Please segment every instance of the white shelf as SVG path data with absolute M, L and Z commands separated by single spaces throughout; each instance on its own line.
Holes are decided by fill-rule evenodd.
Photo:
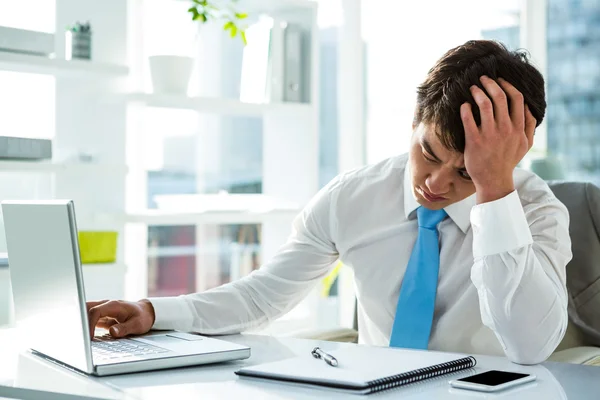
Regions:
M 81 172 L 86 173 L 95 172 L 118 173 L 126 173 L 128 168 L 124 165 L 93 163 L 63 163 L 48 161 L 20 161 L 0 160 L 0 173 L 7 172 L 20 172 L 43 173 L 70 172 Z
M 41 56 L 4 52 L 0 52 L 0 70 L 53 75 L 58 76 L 74 77 L 79 76 L 126 76 L 129 72 L 129 68 L 125 66 L 106 64 L 91 61 L 81 60 L 74 60 L 54 59 Z
M 128 102 L 133 103 L 142 104 L 149 107 L 157 107 L 183 109 L 226 115 L 255 116 L 261 116 L 268 113 L 277 112 L 283 112 L 304 115 L 312 112 L 312 105 L 307 103 L 247 103 L 234 99 L 203 97 L 190 97 L 174 95 L 143 93 L 122 94 L 121 96 Z
M 98 263 L 94 264 L 82 264 L 82 270 L 84 271 L 103 272 L 108 273 L 113 272 L 124 273 L 127 271 L 127 267 L 125 264 L 115 263 Z M 0 267 L 0 274 L 9 275 L 9 268 L 4 266 Z
M 287 218 L 292 219 L 299 214 L 300 210 L 273 210 L 266 212 L 238 211 L 223 211 L 189 212 L 183 212 L 159 210 L 144 210 L 144 211 L 129 213 L 124 216 L 125 223 L 138 223 L 150 225 L 185 225 L 208 224 L 258 224 L 272 219 Z

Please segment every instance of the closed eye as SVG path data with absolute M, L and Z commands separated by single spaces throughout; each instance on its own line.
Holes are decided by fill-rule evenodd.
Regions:
M 431 163 L 436 163 L 437 165 L 438 161 L 432 158 L 425 153 L 422 153 L 425 160 Z
M 458 173 L 460 177 L 466 180 L 470 181 L 472 180 L 470 176 L 467 172 L 466 170 L 458 170 Z

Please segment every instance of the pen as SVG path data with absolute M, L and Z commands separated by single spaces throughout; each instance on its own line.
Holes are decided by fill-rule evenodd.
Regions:
M 312 350 L 311 355 L 312 353 L 313 357 L 322 359 L 329 365 L 334 367 L 338 365 L 338 362 L 336 358 L 331 355 L 326 353 L 318 347 L 316 347 Z

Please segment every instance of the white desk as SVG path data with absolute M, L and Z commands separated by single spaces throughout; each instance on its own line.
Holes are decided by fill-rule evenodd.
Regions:
M 282 384 L 239 379 L 233 372 L 241 366 L 273 361 L 308 353 L 317 345 L 327 350 L 354 345 L 338 343 L 253 335 L 240 335 L 223 337 L 233 342 L 246 344 L 252 348 L 252 356 L 249 360 L 212 365 L 101 378 L 91 378 L 68 370 L 20 351 L 14 329 L 0 332 L 0 386 L 0 397 L 9 396 L 31 399 L 42 399 L 65 398 L 63 394 L 110 399 L 213 399 L 301 399 L 324 398 L 330 399 L 363 398 L 390 399 L 394 398 L 427 399 L 524 399 L 531 400 L 572 399 L 579 400 L 600 398 L 600 368 L 556 363 L 551 363 L 530 367 L 515 365 L 502 358 L 486 356 L 476 356 L 478 363 L 476 370 L 497 369 L 535 373 L 538 378 L 536 383 L 499 394 L 489 395 L 453 389 L 448 386 L 446 377 L 368 396 L 352 396 L 348 394 Z M 61 397 L 36 390 L 62 393 Z M 471 374 L 463 372 L 453 376 L 453 378 Z

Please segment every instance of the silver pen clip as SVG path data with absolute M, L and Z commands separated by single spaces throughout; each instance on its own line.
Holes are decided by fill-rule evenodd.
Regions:
M 315 347 L 312 351 L 311 353 L 313 357 L 322 359 L 324 361 L 329 365 L 334 367 L 338 365 L 338 362 L 336 358 L 320 349 L 319 347 Z

